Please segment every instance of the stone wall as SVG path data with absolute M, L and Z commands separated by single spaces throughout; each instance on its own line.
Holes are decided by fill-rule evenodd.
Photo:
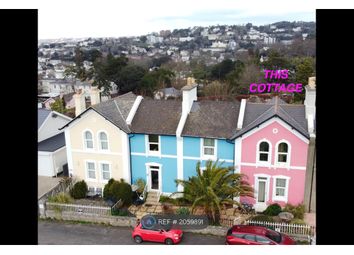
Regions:
M 50 218 L 63 220 L 78 221 L 82 221 L 96 223 L 101 223 L 108 224 L 114 226 L 126 226 L 135 227 L 137 222 L 135 217 L 113 216 L 105 216 L 93 214 L 85 214 L 76 212 L 72 212 L 68 211 L 59 212 L 52 210 L 46 210 L 45 215 L 46 213 L 46 218 Z

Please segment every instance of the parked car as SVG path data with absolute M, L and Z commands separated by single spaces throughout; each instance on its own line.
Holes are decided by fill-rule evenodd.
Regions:
M 143 227 L 141 223 L 139 223 L 134 229 L 132 233 L 133 238 L 136 243 L 140 243 L 144 241 L 158 242 L 167 244 L 171 245 L 172 244 L 177 244 L 182 240 L 183 232 L 182 230 L 176 229 L 171 229 L 167 228 L 161 229 L 148 229 Z
M 227 233 L 226 238 L 225 244 L 236 245 L 289 245 L 296 244 L 295 240 L 284 234 L 267 228 L 266 227 L 245 225 L 235 225 L 229 229 Z

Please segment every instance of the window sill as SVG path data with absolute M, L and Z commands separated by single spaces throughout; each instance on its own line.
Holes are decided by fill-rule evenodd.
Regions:
M 256 167 L 269 167 L 270 168 L 271 167 L 271 163 L 269 162 L 256 162 Z
M 148 151 L 147 156 L 152 156 L 161 157 L 161 153 L 160 152 L 156 152 Z
M 281 197 L 273 197 L 272 199 L 273 203 L 274 201 L 283 202 L 287 203 L 288 201 L 288 199 Z
M 204 155 L 200 158 L 203 160 L 209 160 L 216 161 L 217 159 L 217 157 L 216 156 L 212 156 Z

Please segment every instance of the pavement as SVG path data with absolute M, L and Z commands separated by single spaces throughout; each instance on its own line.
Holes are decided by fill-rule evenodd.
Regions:
M 51 177 L 42 176 L 38 176 L 38 199 L 49 191 L 56 186 L 59 182 L 61 178 Z
M 53 245 L 132 245 L 136 244 L 131 237 L 132 228 L 128 227 L 117 227 L 94 224 L 84 224 L 78 223 L 76 224 L 59 221 L 52 221 L 40 220 L 38 223 L 38 244 Z M 189 233 L 184 232 L 184 236 L 180 245 L 223 245 L 225 240 L 224 237 L 208 235 Z M 144 242 L 138 245 L 161 245 L 158 243 Z

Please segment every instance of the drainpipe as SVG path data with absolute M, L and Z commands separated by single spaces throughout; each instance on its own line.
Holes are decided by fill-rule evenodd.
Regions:
M 129 152 L 130 166 L 130 170 L 129 168 L 130 172 L 130 183 L 133 184 L 132 168 L 132 164 L 131 151 L 131 139 L 129 139 L 135 136 L 134 134 L 130 134 L 128 135 L 129 143 L 129 150 L 130 148 Z
M 233 140 L 226 139 L 226 142 L 232 144 L 233 144 L 233 164 L 235 164 L 235 141 Z M 235 172 L 235 168 L 234 166 L 233 172 Z

